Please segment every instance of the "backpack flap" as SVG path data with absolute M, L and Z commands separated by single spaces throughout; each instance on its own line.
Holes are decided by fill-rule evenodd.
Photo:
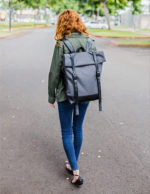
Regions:
M 74 101 L 74 82 L 73 78 L 72 57 L 74 54 L 73 61 L 74 59 L 74 64 L 77 77 L 78 91 L 79 91 L 78 94 L 79 101 L 93 100 L 98 99 L 98 93 L 96 77 L 96 71 L 95 62 L 92 54 L 91 53 L 83 52 L 78 52 L 80 53 L 76 53 L 64 54 L 63 61 L 64 68 L 66 79 L 66 83 L 67 87 L 66 88 L 66 93 L 70 102 L 73 103 Z M 102 68 L 102 63 L 104 60 L 104 58 L 99 55 L 98 58 L 98 66 L 100 73 Z

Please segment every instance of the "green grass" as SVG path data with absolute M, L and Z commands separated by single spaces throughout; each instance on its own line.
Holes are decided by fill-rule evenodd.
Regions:
M 138 29 L 138 31 L 143 31 L 150 32 L 150 29 Z
M 12 23 L 12 28 L 27 28 L 31 27 L 44 26 L 51 26 L 43 23 L 34 23 L 36 24 L 32 23 L 21 23 L 16 22 Z M 4 23 L 0 23 L 0 30 L 3 29 L 7 29 L 9 26 L 9 24 Z
M 88 29 L 88 32 L 94 35 L 97 35 L 111 37 L 124 37 L 131 38 L 144 37 L 148 37 L 148 36 L 137 33 L 125 31 L 113 30 L 96 29 Z
M 129 26 L 124 26 L 121 25 L 113 27 L 115 30 L 126 29 L 132 30 L 130 29 L 134 30 L 134 28 Z M 149 29 L 147 28 L 142 29 L 138 28 L 135 28 L 135 32 L 138 31 L 150 31 L 150 27 Z
M 36 24 L 32 23 L 12 23 L 12 29 L 10 33 L 9 30 L 9 25 L 5 23 L 0 23 L 0 37 L 2 37 L 12 35 L 16 33 L 23 32 L 24 30 L 36 27 L 41 27 L 52 26 L 50 25 L 49 25 L 41 23 L 34 23 Z
M 121 41 L 117 41 L 117 43 L 119 43 L 121 45 L 130 45 L 133 46 L 131 45 L 136 46 L 150 46 L 150 40 L 123 40 Z

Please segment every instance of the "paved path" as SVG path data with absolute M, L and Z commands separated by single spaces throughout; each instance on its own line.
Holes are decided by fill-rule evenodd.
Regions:
M 83 144 L 79 161 L 80 173 L 83 177 L 85 182 L 80 189 L 75 187 L 65 178 L 70 177 L 64 169 L 64 164 L 66 157 L 62 145 L 59 120 L 58 117 L 57 104 L 55 109 L 51 108 L 48 102 L 47 85 L 49 68 L 55 41 L 54 40 L 54 29 L 38 29 L 16 38 L 0 40 L 0 146 L 0 194 L 77 194 L 117 194 L 150 194 L 150 49 L 110 47 L 107 43 L 105 39 L 96 39 L 97 47 L 104 50 L 107 60 L 103 67 L 102 85 L 103 105 L 103 112 L 98 112 L 98 101 L 91 102 L 85 119 L 84 128 L 84 137 Z

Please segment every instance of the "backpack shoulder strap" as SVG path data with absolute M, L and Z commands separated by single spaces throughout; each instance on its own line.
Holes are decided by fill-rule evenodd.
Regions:
M 67 39 L 62 39 L 62 40 L 71 53 L 74 53 L 75 51 L 75 50 L 73 46 L 69 40 Z
M 90 50 L 92 46 L 92 41 L 90 37 L 88 37 L 87 41 L 86 50 L 87 52 L 90 51 Z

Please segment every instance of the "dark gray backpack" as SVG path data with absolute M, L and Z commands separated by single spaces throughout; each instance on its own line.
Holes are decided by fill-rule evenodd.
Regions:
M 81 47 L 75 51 L 75 50 L 71 43 L 68 39 L 62 39 L 67 48 L 69 49 L 70 53 L 68 54 L 64 54 L 63 57 L 63 65 L 65 74 L 66 94 L 67 98 L 70 103 L 75 103 L 75 114 L 79 116 L 79 111 L 78 102 L 85 101 L 91 101 L 99 99 L 99 111 L 102 111 L 101 89 L 101 79 L 100 81 L 102 70 L 102 65 L 106 60 L 103 51 L 95 51 L 91 50 L 92 45 L 92 41 L 91 38 L 87 38 L 87 44 L 86 49 L 85 51 L 83 47 Z M 82 52 L 78 52 L 81 50 L 82 48 Z

